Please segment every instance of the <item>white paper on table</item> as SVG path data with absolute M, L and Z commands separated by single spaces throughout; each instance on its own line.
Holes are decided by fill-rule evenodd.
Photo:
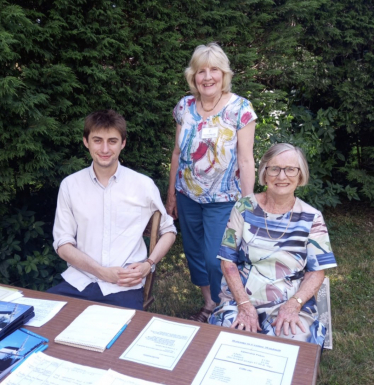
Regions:
M 214 344 L 191 385 L 247 384 L 252 383 L 258 385 L 291 385 L 292 379 L 298 354 L 299 347 L 297 346 L 246 336 L 224 332 L 221 332 Z
M 65 385 L 70 383 L 76 385 L 96 385 L 98 380 L 105 372 L 104 370 L 76 364 L 45 355 L 44 353 L 38 352 L 39 353 L 32 354 L 12 373 L 2 382 L 2 385 Z
M 96 385 L 159 385 L 155 383 L 131 377 L 124 375 L 110 369 L 100 378 L 100 379 Z
M 173 370 L 176 365 L 197 332 L 200 326 L 197 326 L 169 321 L 155 317 L 153 317 L 134 341 L 119 358 L 151 366 L 168 370 Z
M 54 338 L 54 342 L 85 349 L 101 352 L 104 352 L 109 344 L 117 339 L 117 333 L 122 332 L 137 312 L 133 309 L 128 309 L 116 307 L 111 307 L 100 305 L 90 305 L 82 312 L 58 335 Z
M 17 289 L 4 287 L 0 286 L 0 301 L 11 302 L 19 298 L 23 297 L 23 295 L 21 291 Z
M 4 299 L 3 300 L 3 301 L 10 302 L 16 301 L 20 298 L 24 296 L 23 295 L 21 292 L 15 292 L 8 296 Z
M 29 326 L 40 327 L 46 323 L 54 317 L 61 309 L 61 308 L 68 303 L 64 301 L 60 301 L 37 299 L 24 297 L 13 301 L 20 304 L 30 305 L 34 307 L 35 316 L 25 324 Z

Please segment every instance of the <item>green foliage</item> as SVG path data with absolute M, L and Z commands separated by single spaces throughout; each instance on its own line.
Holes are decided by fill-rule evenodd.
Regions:
M 14 214 L 3 217 L 0 223 L 0 227 L 1 231 L 0 236 L 0 264 L 1 282 L 7 284 L 13 284 L 38 290 L 43 290 L 55 284 L 59 279 L 59 274 L 66 265 L 55 253 L 52 247 L 51 239 L 43 231 L 44 222 L 35 220 L 35 212 L 29 211 L 24 207 L 21 209 L 15 209 Z
M 373 165 L 372 150 L 374 146 L 373 124 L 374 78 L 374 10 L 372 1 L 285 0 L 201 1 L 188 2 L 177 0 L 92 0 L 14 0 L 0 1 L 0 179 L 0 212 L 6 219 L 26 205 L 35 213 L 35 222 L 43 221 L 46 240 L 50 238 L 58 185 L 65 176 L 88 165 L 89 157 L 82 143 L 83 118 L 94 110 L 112 108 L 123 114 L 128 122 L 128 141 L 120 160 L 124 164 L 153 178 L 162 190 L 166 190 L 168 167 L 175 131 L 172 110 L 179 99 L 189 91 L 182 73 L 197 45 L 217 41 L 229 56 L 234 73 L 233 92 L 250 98 L 259 117 L 256 133 L 255 153 L 257 162 L 270 143 L 287 140 L 305 149 L 311 169 L 311 183 L 297 194 L 319 208 L 339 204 L 341 196 L 373 200 Z M 30 274 L 35 271 L 27 258 L 41 262 L 47 244 L 39 234 L 40 242 L 26 254 L 20 256 L 24 274 L 27 265 Z M 33 243 L 17 237 L 21 249 Z M 17 250 L 13 248 L 8 257 L 13 256 Z
M 310 172 L 310 179 L 307 186 L 299 187 L 296 193 L 301 199 L 305 200 L 315 207 L 321 209 L 325 206 L 336 206 L 340 201 L 339 195 L 343 194 L 350 199 L 358 199 L 357 189 L 348 185 L 344 186 L 333 181 L 338 161 L 345 158 L 335 146 L 335 130 L 333 125 L 338 111 L 330 108 L 325 111 L 321 109 L 315 114 L 305 107 L 297 106 L 292 102 L 292 98 L 287 98 L 285 94 L 267 93 L 268 105 L 263 102 L 261 111 L 267 118 L 259 122 L 256 129 L 255 148 L 255 157 L 258 162 L 266 150 L 274 143 L 290 143 L 303 149 L 308 161 Z M 274 97 L 273 101 L 269 103 L 270 97 Z
M 171 148 L 174 140 L 175 124 L 172 117 L 172 110 L 178 100 L 188 91 L 183 72 L 196 45 L 217 39 L 231 56 L 233 67 L 237 72 L 235 92 L 242 93 L 255 87 L 253 65 L 257 50 L 235 42 L 254 40 L 254 33 L 247 15 L 247 6 L 257 2 L 247 1 L 239 4 L 232 2 L 193 3 L 161 0 L 132 1 L 82 0 L 66 0 L 8 1 L 0 0 L 0 142 L 3 149 L 0 153 L 0 212 L 6 219 L 13 215 L 13 207 L 20 209 L 26 204 L 35 214 L 36 221 L 45 221 L 45 233 L 50 237 L 58 185 L 65 176 L 88 165 L 89 161 L 86 150 L 81 143 L 83 118 L 92 111 L 105 108 L 112 108 L 123 114 L 128 122 L 128 139 L 126 148 L 120 159 L 127 166 L 152 176 L 164 191 Z M 8 267 L 21 266 L 26 275 L 36 271 L 30 261 L 43 256 L 46 245 L 42 241 L 30 252 L 24 253 Z M 21 250 L 32 244 L 19 237 Z M 7 257 L 15 256 L 16 250 L 12 248 Z
M 262 13 L 268 15 L 266 29 L 257 35 L 254 44 L 262 56 L 256 60 L 256 79 L 265 86 L 261 94 L 250 94 L 261 116 L 256 145 L 263 147 L 263 142 L 286 141 L 299 145 L 305 150 L 311 169 L 311 181 L 309 186 L 300 190 L 298 194 L 317 207 L 339 204 L 341 194 L 351 199 L 372 199 L 372 186 L 373 170 L 371 152 L 374 143 L 372 104 L 374 100 L 374 82 L 372 42 L 374 37 L 373 4 L 369 2 L 344 0 L 336 3 L 324 0 L 306 1 L 284 1 L 263 5 Z M 259 156 L 264 152 L 260 149 Z
M 295 106 L 310 111 L 310 119 L 321 111 L 334 111 L 334 121 L 329 134 L 320 138 L 330 140 L 322 150 L 330 156 L 329 142 L 335 142 L 341 158 L 337 166 L 348 167 L 351 146 L 341 145 L 342 138 L 347 132 L 359 147 L 364 147 L 372 141 L 364 141 L 371 131 L 372 113 L 370 108 L 374 97 L 371 41 L 374 35 L 373 9 L 369 3 L 344 0 L 338 3 L 325 0 L 300 1 L 284 0 L 279 2 L 251 0 L 240 2 L 214 0 L 208 3 L 198 1 L 193 3 L 169 0 L 123 1 L 114 2 L 102 0 L 76 2 L 71 0 L 25 2 L 21 0 L 9 2 L 1 0 L 0 49 L 0 140 L 5 149 L 0 156 L 1 175 L 0 202 L 10 202 L 23 188 L 31 194 L 44 188 L 55 188 L 64 176 L 87 165 L 88 158 L 81 144 L 83 117 L 94 110 L 110 107 L 124 114 L 128 121 L 129 140 L 121 161 L 159 181 L 166 177 L 175 126 L 170 112 L 178 100 L 188 89 L 182 73 L 196 45 L 214 40 L 219 42 L 229 56 L 236 75 L 233 82 L 234 91 L 245 96 L 248 92 L 256 108 L 268 102 L 266 114 L 274 114 L 283 95 L 293 95 L 286 100 L 284 114 L 293 116 Z M 285 137 L 289 136 L 291 126 L 285 126 Z M 260 114 L 260 119 L 266 121 L 270 115 Z M 313 140 L 312 131 L 308 129 L 309 140 Z M 358 188 L 359 193 L 367 190 Z

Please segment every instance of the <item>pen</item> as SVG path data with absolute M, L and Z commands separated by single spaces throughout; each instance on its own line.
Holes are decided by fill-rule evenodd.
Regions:
M 22 328 L 20 328 L 20 330 L 28 334 L 37 338 L 41 339 L 43 341 L 48 342 L 50 341 L 46 338 L 30 331 L 26 329 Z
M 109 343 L 107 346 L 107 349 L 109 349 L 120 336 L 127 327 L 131 320 L 127 322 L 114 337 Z
M 42 345 L 40 346 L 32 352 L 27 356 L 25 357 L 11 369 L 11 372 L 13 372 L 28 358 L 33 354 L 37 352 L 41 352 L 45 350 L 48 346 L 47 343 L 46 345 Z

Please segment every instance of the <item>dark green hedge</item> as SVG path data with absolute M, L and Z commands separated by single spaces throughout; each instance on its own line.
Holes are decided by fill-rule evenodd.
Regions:
M 1 230 L 0 268 L 5 282 L 13 282 L 16 278 L 35 287 L 51 284 L 59 267 L 51 248 L 51 232 L 58 186 L 63 177 L 89 164 L 89 156 L 81 143 L 83 118 L 92 111 L 110 107 L 123 114 L 128 122 L 128 142 L 122 157 L 123 163 L 154 178 L 164 191 L 166 185 L 169 159 L 174 137 L 174 124 L 171 113 L 175 104 L 188 90 L 183 74 L 193 50 L 199 44 L 217 41 L 228 54 L 235 73 L 233 91 L 252 100 L 259 117 L 255 148 L 256 160 L 273 141 L 289 141 L 304 147 L 311 165 L 312 177 L 311 185 L 297 193 L 318 207 L 338 204 L 341 193 L 352 198 L 374 199 L 372 106 L 374 99 L 373 75 L 374 67 L 373 45 L 374 35 L 373 1 L 288 0 L 274 1 L 267 0 L 187 1 L 165 0 L 119 1 L 54 0 L 0 1 L 0 198 Z

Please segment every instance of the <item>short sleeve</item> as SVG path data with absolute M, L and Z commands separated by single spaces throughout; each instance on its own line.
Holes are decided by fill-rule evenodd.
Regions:
M 326 225 L 322 215 L 319 211 L 315 216 L 313 222 L 310 232 L 307 244 L 307 260 L 306 271 L 316 271 L 323 270 L 329 268 L 336 267 L 337 265 L 334 255 L 332 251 L 329 237 Z
M 244 224 L 244 219 L 239 210 L 237 209 L 240 205 L 240 201 L 238 201 L 233 208 L 230 215 L 223 237 L 220 248 L 218 252 L 217 259 L 225 260 L 236 263 L 239 261 L 239 249 L 241 244 Z
M 182 125 L 182 118 L 184 111 L 185 106 L 184 99 L 184 98 L 180 100 L 174 108 L 173 113 L 173 117 L 177 124 Z
M 237 128 L 240 129 L 244 127 L 251 122 L 257 119 L 257 116 L 253 108 L 252 103 L 248 100 L 243 98 L 239 98 L 241 99 L 241 105 L 238 113 Z

